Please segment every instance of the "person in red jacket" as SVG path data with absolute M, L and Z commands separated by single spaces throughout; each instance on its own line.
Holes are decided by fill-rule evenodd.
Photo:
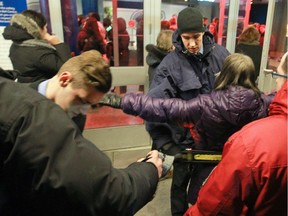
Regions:
M 89 14 L 82 27 L 78 33 L 77 38 L 77 45 L 80 52 L 83 52 L 94 49 L 99 51 L 102 55 L 106 54 L 106 47 L 104 39 L 101 34 L 100 29 L 99 31 L 99 26 L 97 18 L 97 13 L 89 13 Z
M 205 215 L 283 215 L 287 216 L 287 133 L 288 129 L 287 120 L 287 90 L 288 84 L 287 77 L 287 52 L 283 57 L 277 71 L 272 73 L 276 80 L 276 88 L 282 87 L 278 92 L 270 106 L 269 117 L 252 122 L 236 133 L 229 138 L 224 147 L 222 160 L 210 175 L 206 182 L 201 189 L 196 203 L 187 210 L 184 216 Z

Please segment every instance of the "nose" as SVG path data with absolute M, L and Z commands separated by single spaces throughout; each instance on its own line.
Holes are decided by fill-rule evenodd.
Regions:
M 196 40 L 191 38 L 192 39 L 189 39 L 188 43 L 189 47 L 195 47 L 196 45 Z

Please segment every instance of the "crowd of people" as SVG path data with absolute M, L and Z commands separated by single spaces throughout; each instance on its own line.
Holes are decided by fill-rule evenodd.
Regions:
M 111 90 L 112 78 L 110 69 L 113 52 L 109 43 L 113 37 L 110 20 L 101 21 L 98 13 L 91 13 L 86 17 L 79 17 L 79 32 L 77 41 L 81 54 L 72 57 L 68 46 L 56 36 L 48 33 L 46 19 L 42 14 L 29 9 L 12 16 L 11 25 L 4 29 L 3 35 L 5 39 L 12 40 L 9 56 L 13 66 L 13 70 L 0 69 L 0 174 L 0 215 L 133 215 L 154 197 L 159 180 L 164 175 L 165 165 L 161 154 L 173 157 L 173 172 L 170 196 L 171 215 L 175 216 L 182 215 L 287 215 L 287 89 L 288 85 L 287 64 L 288 52 L 284 54 L 276 72 L 271 73 L 276 80 L 277 93 L 266 95 L 257 88 L 257 78 L 259 74 L 259 54 L 252 53 L 259 45 L 260 35 L 254 26 L 248 26 L 240 35 L 235 54 L 229 53 L 227 49 L 217 43 L 217 37 L 209 30 L 211 25 L 204 25 L 204 17 L 196 7 L 186 7 L 168 21 L 160 23 L 163 27 L 157 38 L 156 45 L 150 43 L 145 47 L 148 53 L 145 60 L 149 66 L 149 77 L 150 87 L 147 95 L 133 93 L 122 96 L 115 94 L 106 94 Z M 113 167 L 109 158 L 92 143 L 82 136 L 87 110 L 98 104 L 111 106 L 120 109 L 129 114 L 137 115 L 146 120 L 146 128 L 152 140 L 152 148 L 147 155 L 123 169 L 117 169 Z M 177 160 L 176 156 L 187 149 L 216 151 L 222 153 L 222 160 L 218 163 L 189 163 Z M 126 65 L 129 58 L 129 35 L 126 29 L 126 20 L 118 17 L 119 63 Z

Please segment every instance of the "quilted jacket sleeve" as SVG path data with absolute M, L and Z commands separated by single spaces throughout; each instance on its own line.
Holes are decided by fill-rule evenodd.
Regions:
M 153 122 L 180 122 L 178 123 L 190 122 L 195 123 L 201 116 L 205 102 L 206 96 L 202 95 L 188 101 L 183 100 L 175 98 L 169 99 L 163 99 L 150 97 L 146 95 L 141 94 L 129 93 L 124 96 L 121 102 L 121 107 L 124 112 L 132 115 L 139 116 L 145 120 Z

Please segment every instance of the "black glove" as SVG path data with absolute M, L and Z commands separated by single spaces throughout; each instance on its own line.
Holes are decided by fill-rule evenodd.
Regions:
M 122 96 L 120 96 L 114 93 L 107 93 L 107 95 L 106 93 L 98 103 L 100 105 L 109 106 L 114 108 L 121 109 L 121 104 Z

